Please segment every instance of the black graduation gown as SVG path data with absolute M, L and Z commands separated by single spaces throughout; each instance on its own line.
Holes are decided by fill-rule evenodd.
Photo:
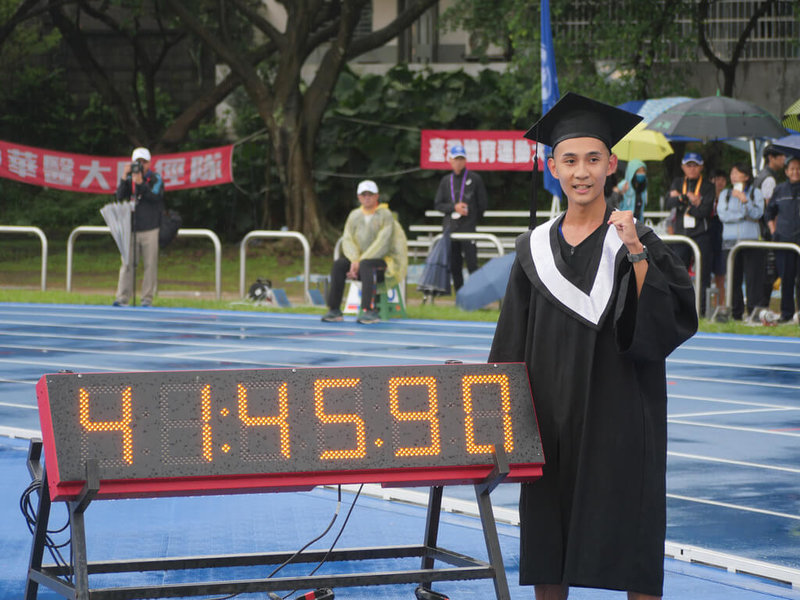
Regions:
M 570 585 L 623 590 L 662 595 L 666 505 L 666 393 L 665 358 L 679 345 L 694 334 L 698 326 L 694 293 L 687 271 L 679 259 L 649 228 L 637 224 L 638 233 L 650 256 L 646 278 L 638 300 L 632 265 L 614 227 L 604 225 L 584 242 L 590 249 L 571 269 L 560 252 L 558 227 L 563 215 L 517 238 L 517 251 L 490 354 L 489 362 L 526 362 L 546 460 L 542 479 L 522 486 L 520 505 L 521 528 L 520 579 L 521 585 L 566 583 Z

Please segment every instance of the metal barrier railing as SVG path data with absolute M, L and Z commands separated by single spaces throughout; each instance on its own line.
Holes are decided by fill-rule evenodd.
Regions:
M 309 291 L 310 267 L 310 256 L 311 252 L 309 243 L 307 239 L 302 233 L 294 231 L 253 230 L 245 235 L 240 244 L 240 274 L 239 289 L 240 297 L 244 298 L 245 294 L 246 268 L 246 247 L 248 242 L 252 239 L 260 239 L 293 238 L 299 240 L 303 247 L 304 255 L 304 297 L 308 303 L 314 304 Z
M 486 233 L 474 232 L 453 232 L 449 234 L 451 239 L 460 240 L 470 240 L 474 241 L 481 240 L 490 242 L 494 244 L 498 251 L 498 256 L 503 256 L 505 253 L 502 243 L 495 235 Z M 445 235 L 441 233 L 433 237 L 431 244 L 431 248 L 440 239 Z
M 214 245 L 215 255 L 215 295 L 217 300 L 221 300 L 221 263 L 222 257 L 221 244 L 219 238 L 212 230 L 206 229 L 196 229 L 189 228 L 185 229 L 179 229 L 177 233 L 177 237 L 204 237 L 210 239 Z M 110 229 L 106 226 L 80 226 L 72 230 L 68 239 L 67 246 L 66 285 L 66 292 L 72 292 L 72 274 L 74 247 L 75 241 L 81 234 L 110 234 Z
M 735 255 L 742 249 L 747 248 L 755 248 L 767 250 L 786 250 L 793 251 L 800 255 L 800 245 L 794 243 L 750 240 L 743 240 L 736 243 L 729 252 L 726 265 L 727 269 L 726 282 L 725 305 L 731 308 L 733 288 L 732 283 L 733 268 Z
M 684 243 L 690 246 L 693 252 L 695 268 L 695 296 L 696 308 L 699 318 L 701 309 L 701 286 L 700 282 L 701 266 L 701 255 L 699 247 L 690 237 L 681 235 L 660 235 L 660 239 L 666 243 Z
M 11 233 L 32 233 L 38 236 L 41 242 L 42 255 L 41 264 L 41 291 L 46 291 L 47 273 L 48 242 L 44 233 L 40 228 L 33 226 L 4 226 L 0 225 L 0 232 Z

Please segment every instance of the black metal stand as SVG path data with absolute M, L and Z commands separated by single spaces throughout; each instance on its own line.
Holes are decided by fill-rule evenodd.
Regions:
M 45 470 L 40 463 L 42 441 L 33 440 L 29 450 L 28 467 L 32 477 L 42 481 L 24 600 L 36 600 L 40 584 L 64 597 L 77 600 L 160 598 L 289 590 L 417 583 L 428 590 L 435 581 L 493 579 L 497 600 L 511 600 L 489 494 L 509 473 L 506 456 L 500 447 L 495 455 L 495 467 L 485 481 L 474 485 L 489 563 L 439 547 L 437 543 L 443 486 L 433 486 L 430 492 L 423 545 L 383 546 L 334 550 L 326 557 L 329 562 L 382 559 L 421 558 L 420 569 L 257 579 L 245 579 L 104 588 L 89 588 L 89 575 L 98 574 L 255 566 L 281 564 L 294 555 L 290 552 L 157 558 L 140 560 L 87 561 L 84 513 L 99 489 L 97 462 L 87 463 L 87 480 L 79 499 L 67 503 L 71 525 L 73 567 L 42 564 L 51 505 Z M 306 551 L 293 559 L 294 563 L 317 563 L 329 553 L 325 550 Z M 435 569 L 435 560 L 449 566 Z

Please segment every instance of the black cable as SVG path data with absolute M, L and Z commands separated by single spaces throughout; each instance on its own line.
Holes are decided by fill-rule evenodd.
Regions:
M 71 534 L 64 543 L 57 544 L 50 535 L 64 532 L 71 524 L 70 519 L 68 514 L 67 520 L 64 526 L 54 530 L 46 529 L 44 540 L 45 546 L 56 565 L 65 569 L 66 573 L 66 580 L 71 583 L 73 576 Z M 38 515 L 32 497 L 34 493 L 42 494 L 42 483 L 40 479 L 34 479 L 26 488 L 23 492 L 20 498 L 20 508 L 29 530 L 33 535 L 38 519 Z M 67 546 L 70 546 L 70 558 L 69 562 L 65 559 L 59 550 Z

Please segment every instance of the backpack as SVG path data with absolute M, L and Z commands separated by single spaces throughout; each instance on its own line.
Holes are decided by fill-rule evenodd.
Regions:
M 161 217 L 159 231 L 159 247 L 163 249 L 173 241 L 177 236 L 178 231 L 182 223 L 182 218 L 175 210 L 165 210 Z

